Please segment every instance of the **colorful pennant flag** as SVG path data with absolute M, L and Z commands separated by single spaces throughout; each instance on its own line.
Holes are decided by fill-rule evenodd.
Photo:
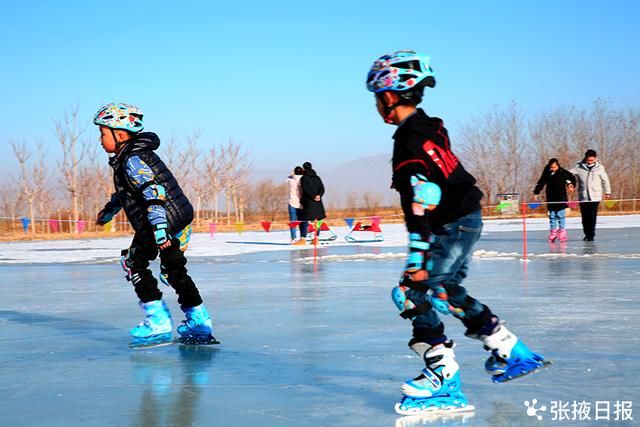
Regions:
M 349 228 L 352 228 L 354 220 L 354 218 L 344 218 L 344 221 Z
M 532 202 L 528 204 L 528 205 L 530 209 L 534 210 L 540 206 L 541 206 L 541 203 L 539 202 Z
M 604 203 L 607 208 L 611 208 L 615 206 L 617 203 L 617 201 L 613 200 L 605 200 Z
M 235 223 L 235 228 L 237 233 L 240 234 L 244 231 L 244 226 L 245 224 L 241 222 L 237 222 L 239 223 Z
M 577 209 L 579 204 L 577 201 L 567 201 L 569 208 L 573 209 Z
M 214 237 L 214 235 L 217 229 L 217 224 L 215 223 L 209 223 L 209 228 L 210 238 L 213 239 Z
M 29 218 L 23 217 L 22 216 L 21 220 L 23 228 L 25 233 L 27 232 L 31 221 Z
M 57 233 L 59 230 L 59 221 L 55 219 L 49 219 L 49 226 L 52 232 Z
M 269 232 L 272 223 L 269 221 L 262 221 L 261 224 L 263 228 L 266 232 Z
M 103 225 L 103 230 L 108 233 L 112 232 L 113 226 L 113 221 L 109 221 L 109 222 Z
M 87 224 L 87 221 L 83 220 L 78 220 L 77 225 L 77 229 L 78 233 L 82 233 L 84 231 Z
M 301 221 L 293 221 L 288 223 L 289 227 L 290 228 L 292 229 L 295 228 L 301 224 Z

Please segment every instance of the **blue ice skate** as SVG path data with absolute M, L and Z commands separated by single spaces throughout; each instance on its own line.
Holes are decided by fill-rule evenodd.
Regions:
M 130 345 L 131 348 L 144 347 L 152 347 L 173 344 L 172 328 L 173 329 L 170 312 L 162 300 L 157 300 L 139 304 L 146 313 L 146 317 L 138 325 L 131 329 L 130 334 L 132 338 Z
M 400 402 L 395 405 L 396 412 L 401 415 L 427 415 L 438 417 L 461 412 L 471 412 L 475 410 L 474 405 L 469 405 L 466 398 L 460 389 L 461 385 L 458 365 L 454 358 L 453 343 L 449 342 L 430 347 L 427 343 L 415 343 L 410 347 L 425 360 L 426 366 L 419 376 L 402 384 L 401 390 L 404 396 Z
M 183 344 L 200 345 L 220 344 L 212 335 L 213 331 L 212 323 L 209 315 L 205 307 L 202 304 L 195 307 L 182 309 L 186 316 L 186 320 L 182 321 L 182 324 L 177 329 L 179 336 L 178 341 Z
M 498 330 L 488 336 L 480 336 L 486 348 L 493 353 L 487 360 L 485 364 L 485 369 L 492 377 L 493 382 L 500 383 L 508 381 L 522 376 L 537 370 L 549 364 L 543 357 L 533 352 L 520 340 L 503 325 L 500 325 Z

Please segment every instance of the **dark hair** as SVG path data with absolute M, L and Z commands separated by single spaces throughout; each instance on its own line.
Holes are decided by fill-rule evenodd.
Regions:
M 559 162 L 557 158 L 550 158 L 548 162 L 547 167 L 549 167 L 553 164 L 557 164 L 559 168 L 560 166 Z
M 399 101 L 398 99 L 397 105 L 406 105 L 415 106 L 419 105 L 422 101 L 424 87 L 417 87 L 409 91 L 400 92 L 398 91 L 391 91 L 399 96 Z M 375 93 L 377 98 L 379 98 L 382 104 L 386 106 L 383 96 L 384 92 Z
M 584 157 L 586 158 L 589 157 L 597 157 L 596 151 L 592 149 L 588 149 L 585 153 Z
M 306 162 L 303 164 L 303 168 L 306 170 L 312 169 L 312 164 L 310 162 Z
M 304 169 L 300 166 L 296 166 L 294 169 L 294 174 L 297 175 L 303 175 L 304 171 Z

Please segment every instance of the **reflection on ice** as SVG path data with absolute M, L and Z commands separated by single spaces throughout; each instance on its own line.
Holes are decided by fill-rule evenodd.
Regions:
M 277 251 L 218 258 L 208 255 L 189 259 L 190 271 L 209 306 L 220 345 L 216 347 L 171 346 L 151 349 L 129 350 L 129 328 L 140 319 L 135 296 L 117 264 L 87 264 L 3 265 L 0 287 L 0 424 L 27 426 L 181 425 L 201 426 L 317 426 L 468 425 L 479 426 L 544 425 L 552 420 L 549 411 L 538 413 L 544 420 L 527 415 L 526 400 L 551 409 L 554 402 L 574 402 L 627 401 L 640 405 L 640 319 L 638 313 L 640 266 L 640 228 L 599 230 L 597 242 L 568 241 L 566 248 L 549 248 L 544 230 L 529 233 L 529 262 L 521 263 L 521 241 L 517 232 L 492 233 L 475 247 L 498 258 L 474 257 L 465 286 L 471 294 L 490 306 L 530 346 L 555 363 L 549 368 L 504 384 L 493 384 L 484 370 L 485 352 L 479 342 L 464 337 L 464 327 L 450 315 L 443 319 L 449 337 L 455 341 L 463 392 L 477 411 L 460 418 L 398 417 L 393 408 L 401 397 L 400 384 L 424 366 L 406 347 L 411 334 L 410 323 L 401 319 L 389 298 L 390 288 L 396 285 L 403 266 L 404 247 L 377 247 L 378 254 L 363 246 L 322 246 L 316 264 L 299 261 L 313 255 L 309 250 Z M 161 288 L 172 311 L 179 312 L 172 289 Z M 34 254 L 23 252 L 20 256 L 27 260 Z

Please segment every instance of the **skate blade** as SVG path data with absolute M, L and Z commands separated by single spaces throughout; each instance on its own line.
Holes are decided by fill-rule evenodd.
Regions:
M 147 349 L 168 346 L 172 345 L 176 342 L 174 338 L 170 337 L 171 338 L 164 338 L 152 340 L 136 339 L 132 340 L 129 345 L 129 348 L 134 349 Z
M 401 408 L 401 403 L 396 403 L 395 410 L 397 414 L 406 416 L 397 421 L 408 418 L 415 418 L 415 421 L 426 420 L 431 420 L 442 419 L 455 416 L 458 417 L 471 417 L 475 415 L 475 405 L 466 405 L 462 407 L 449 407 L 443 408 L 437 407 L 433 407 L 425 409 L 414 408 L 405 410 Z
M 214 345 L 221 343 L 212 336 L 204 337 L 188 336 L 190 337 L 179 337 L 178 342 L 184 345 Z
M 547 367 L 553 363 L 547 360 L 541 361 L 542 365 L 528 371 L 523 372 L 517 375 L 511 376 L 504 374 L 494 375 L 491 380 L 495 383 L 502 383 L 514 380 L 530 374 L 541 370 Z
M 439 416 L 427 415 L 409 415 L 398 418 L 395 422 L 395 427 L 407 427 L 418 426 L 437 423 L 440 424 L 445 424 L 451 422 L 462 424 L 466 424 L 469 419 L 475 417 L 475 410 L 471 411 L 455 412 L 443 414 Z

